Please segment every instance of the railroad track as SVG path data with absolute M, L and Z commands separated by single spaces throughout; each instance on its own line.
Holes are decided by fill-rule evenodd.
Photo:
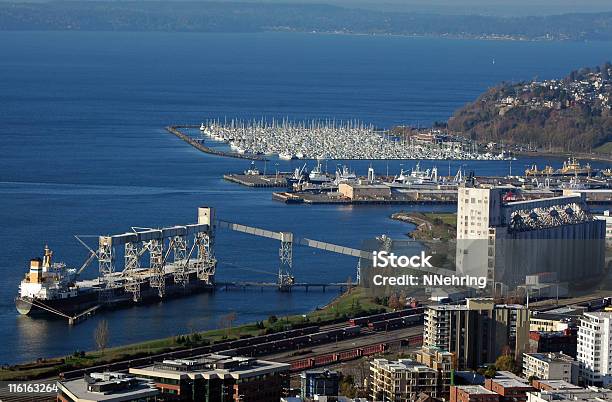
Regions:
M 211 353 L 231 352 L 284 362 L 291 362 L 332 353 L 337 354 L 343 354 L 341 359 L 352 359 L 351 350 L 366 348 L 398 341 L 410 333 L 422 331 L 422 325 L 411 325 L 401 328 L 396 328 L 387 332 L 370 330 L 367 326 L 358 325 L 352 326 L 345 321 L 319 327 L 315 325 L 295 330 L 256 337 L 230 341 L 220 344 L 216 344 L 137 358 L 62 373 L 62 378 L 69 379 L 78 378 L 89 372 L 118 371 L 126 371 L 130 368 L 147 366 L 163 359 L 190 358 L 195 358 Z M 9 386 L 10 382 L 0 383 L 0 402 L 15 401 L 56 401 L 56 395 L 30 394 L 23 392 L 10 392 Z M 54 385 L 59 378 L 55 377 L 30 382 L 31 384 L 48 385 Z M 303 355 L 295 355 L 295 350 L 311 348 L 311 352 Z M 380 315 L 372 315 L 373 318 L 379 319 Z M 25 382 L 12 382 L 23 384 Z M 277 352 L 284 349 L 283 353 Z

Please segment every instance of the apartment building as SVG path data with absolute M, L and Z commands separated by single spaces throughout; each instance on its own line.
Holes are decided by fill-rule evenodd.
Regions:
M 473 298 L 467 300 L 465 305 L 436 305 L 430 306 L 426 309 L 424 333 L 424 346 L 440 348 L 454 354 L 457 362 L 458 369 L 472 369 L 494 361 L 507 349 L 514 351 L 516 360 L 520 361 L 523 352 L 528 351 L 529 339 L 529 312 L 523 305 L 496 305 L 492 299 L 486 298 Z
M 428 395 L 432 397 L 437 397 L 438 384 L 437 383 L 438 373 L 437 371 L 415 361 L 408 359 L 402 359 L 395 361 L 390 361 L 386 359 L 374 359 L 370 364 L 370 373 L 371 395 L 372 400 L 384 402 L 394 402 L 413 401 L 417 399 L 421 393 Z
M 578 363 L 570 356 L 560 353 L 527 353 L 523 355 L 523 376 L 526 378 L 534 377 L 541 380 L 562 380 L 574 384 L 578 384 L 579 367 Z
M 437 397 L 448 399 L 453 373 L 457 366 L 455 355 L 437 347 L 430 347 L 424 346 L 416 353 L 416 361 L 436 371 L 437 373 Z
M 606 387 L 612 384 L 612 312 L 586 312 L 581 320 L 578 332 L 577 359 L 580 365 L 580 374 L 581 380 L 584 384 L 602 387 Z

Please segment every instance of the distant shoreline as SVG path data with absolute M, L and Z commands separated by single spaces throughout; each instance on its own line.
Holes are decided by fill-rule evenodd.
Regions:
M 596 154 L 572 153 L 573 152 L 548 152 L 538 151 L 536 152 L 515 152 L 516 155 L 524 156 L 529 157 L 542 157 L 569 158 L 573 157 L 577 159 L 583 160 L 587 160 L 603 162 L 612 162 L 612 155 L 607 157 L 603 154 L 600 155 Z
M 97 33 L 151 33 L 158 34 L 162 33 L 173 34 L 216 34 L 225 35 L 276 34 L 281 33 L 292 34 L 343 36 L 388 37 L 415 39 L 435 39 L 465 41 L 483 41 L 516 42 L 539 43 L 546 42 L 555 43 L 564 42 L 575 43 L 579 42 L 608 43 L 612 43 L 612 38 L 606 39 L 551 38 L 532 37 L 484 35 L 429 34 L 405 33 L 379 32 L 354 32 L 332 31 L 298 30 L 292 30 L 274 29 L 251 31 L 211 31 L 203 30 L 199 31 L 173 30 L 149 30 L 135 29 L 131 30 L 115 29 L 80 29 L 64 28 L 42 29 L 8 29 L 0 28 L 0 32 L 14 33 L 29 32 L 37 32 L 41 33 L 52 32 Z
M 14 1 L 0 2 L 0 31 L 58 31 L 169 32 L 206 32 L 229 33 L 291 32 L 357 35 L 381 35 L 415 37 L 520 41 L 612 41 L 612 12 L 581 12 L 511 17 L 499 15 L 485 15 L 466 10 L 466 14 L 425 13 L 354 8 L 322 3 L 314 4 L 286 3 L 256 3 L 240 1 L 221 2 L 209 1 L 198 2 L 188 1 L 168 2 L 120 2 L 104 0 L 95 2 L 58 2 L 24 3 Z

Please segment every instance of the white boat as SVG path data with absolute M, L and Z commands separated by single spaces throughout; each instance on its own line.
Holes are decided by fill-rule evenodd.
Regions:
M 249 169 L 245 170 L 244 173 L 246 175 L 259 175 L 261 174 L 259 170 L 257 168 L 254 161 L 252 161 Z
M 342 170 L 338 169 L 336 172 L 336 177 L 334 181 L 335 184 L 353 182 L 357 180 L 357 177 L 355 173 L 350 171 L 348 167 L 345 164 L 342 168 Z
M 395 177 L 393 181 L 384 183 L 386 185 L 392 188 L 411 188 L 427 186 L 437 186 L 442 183 L 438 179 L 437 167 L 433 167 L 432 169 L 420 170 L 420 163 L 417 163 L 408 176 L 402 169 L 399 175 Z
M 465 144 L 439 143 L 425 144 L 407 143 L 395 140 L 395 137 L 377 129 L 373 125 L 355 121 L 344 122 L 315 120 L 305 123 L 298 123 L 287 120 L 257 121 L 244 121 L 233 119 L 224 123 L 214 120 L 202 122 L 200 128 L 202 133 L 216 140 L 228 143 L 234 142 L 247 153 L 256 154 L 261 151 L 267 154 L 272 151 L 282 159 L 303 159 L 315 157 L 326 159 L 350 160 L 355 159 L 426 159 L 430 160 L 445 159 L 495 160 L 502 158 L 508 160 L 507 154 L 479 154 L 474 145 L 470 151 Z
M 320 184 L 330 182 L 332 181 L 332 178 L 322 171 L 322 168 L 320 160 L 317 160 L 317 165 L 313 168 L 309 174 L 308 179 L 309 182 L 315 184 Z

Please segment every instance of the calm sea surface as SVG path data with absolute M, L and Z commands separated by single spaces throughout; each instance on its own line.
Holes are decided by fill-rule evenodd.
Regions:
M 387 218 L 401 207 L 289 206 L 272 201 L 270 190 L 250 190 L 222 181 L 222 173 L 245 170 L 249 162 L 204 155 L 162 130 L 170 123 L 197 123 L 206 118 L 315 118 L 360 119 L 384 128 L 397 124 L 427 125 L 446 118 L 456 109 L 499 81 L 559 77 L 580 66 L 598 64 L 611 58 L 611 43 L 531 43 L 295 34 L 206 34 L 23 32 L 0 32 L 0 310 L 0 363 L 10 363 L 93 348 L 93 329 L 100 318 L 108 319 L 114 345 L 217 327 L 220 316 L 234 310 L 242 323 L 276 315 L 302 313 L 327 303 L 335 292 L 220 292 L 101 314 L 72 328 L 62 320 L 42 320 L 18 315 L 12 302 L 30 258 L 40 255 L 45 242 L 53 248 L 57 259 L 78 267 L 88 255 L 72 235 L 98 235 L 125 231 L 134 226 L 155 226 L 194 222 L 198 205 L 215 206 L 219 218 L 357 247 L 364 239 L 384 233 L 401 238 L 411 227 Z M 275 281 L 278 251 L 276 242 L 222 232 L 217 235 L 218 280 Z M 295 274 L 299 281 L 344 281 L 355 272 L 356 260 L 301 248 L 295 248 Z M 465 167 L 479 174 L 504 174 L 509 170 L 509 162 L 474 162 Z M 512 168 L 521 169 L 535 160 L 515 160 Z M 350 162 L 363 175 L 369 162 Z M 385 172 L 387 162 L 373 162 L 375 170 Z M 398 173 L 400 161 L 388 164 L 392 173 Z M 98 266 L 92 265 L 84 276 L 94 276 Z M 291 168 L 292 162 L 279 162 L 282 170 Z M 439 162 L 438 168 L 445 173 L 449 163 Z M 560 166 L 560 160 L 535 161 Z M 461 163 L 451 163 L 453 174 Z M 405 161 L 403 167 L 410 168 L 414 162 Z

